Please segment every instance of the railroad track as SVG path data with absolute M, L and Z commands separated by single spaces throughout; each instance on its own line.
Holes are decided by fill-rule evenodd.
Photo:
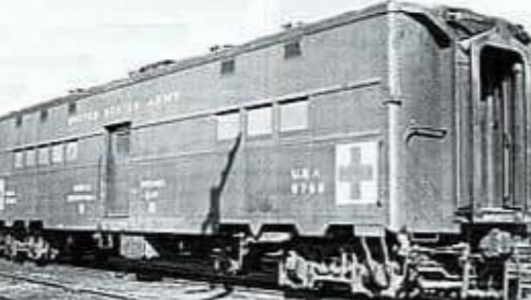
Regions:
M 154 281 L 161 278 L 170 278 L 200 282 L 227 285 L 242 289 L 257 289 L 274 293 L 279 293 L 283 291 L 278 285 L 276 281 L 275 275 L 264 273 L 248 273 L 244 275 L 237 275 L 219 274 L 213 273 L 209 266 L 200 263 L 188 262 L 150 261 L 115 258 L 104 262 L 98 262 L 89 260 L 73 264 L 62 262 L 61 265 L 71 265 L 84 268 L 105 270 L 109 271 L 135 274 L 148 280 L 155 277 Z
M 70 281 L 74 278 L 86 282 L 95 274 L 102 274 L 104 270 L 87 269 L 83 267 L 62 266 L 54 273 L 60 276 L 54 276 L 52 271 L 47 271 L 44 267 L 16 266 L 16 270 L 0 271 L 0 278 L 8 279 L 13 281 L 26 283 L 59 290 L 68 295 L 65 299 L 135 300 L 158 299 L 156 300 L 173 299 L 185 300 L 210 299 L 244 300 L 313 299 L 360 299 L 345 293 L 338 294 L 314 293 L 307 291 L 285 291 L 277 289 L 267 289 L 237 284 L 231 285 L 230 290 L 219 287 L 227 281 L 219 280 L 208 281 L 206 280 L 178 279 L 172 278 L 164 282 L 167 290 L 171 290 L 174 295 L 169 298 L 137 293 L 132 285 L 129 293 L 125 290 L 111 290 L 101 286 L 86 286 L 82 283 Z M 453 300 L 446 297 L 431 296 L 423 299 L 430 300 Z M 0 300 L 16 300 L 21 298 L 0 295 Z M 122 280 L 120 284 L 126 285 L 136 281 Z M 209 284 L 216 284 L 217 288 L 214 292 Z M 61 280 L 61 275 L 66 277 L 69 281 Z M 38 299 L 57 299 L 56 297 Z M 112 272 L 114 278 L 116 273 Z M 230 280 L 236 282 L 235 278 Z M 76 275 L 73 273 L 81 273 Z M 35 299 L 27 298 L 22 299 Z
M 209 281 L 170 278 L 157 283 L 149 283 L 130 280 L 131 276 L 122 277 L 116 275 L 120 273 L 76 267 L 72 266 L 52 266 L 44 268 L 28 264 L 23 266 L 6 262 L 6 266 L 0 265 L 0 279 L 5 279 L 7 288 L 12 281 L 19 291 L 35 291 L 39 293 L 41 289 L 65 297 L 60 299 L 94 299 L 111 300 L 182 299 L 189 300 L 202 299 L 255 299 L 268 300 L 285 298 L 283 292 L 272 290 L 234 285 L 229 289 L 222 288 L 222 284 Z M 33 298 L 13 296 L 0 293 L 0 300 L 33 299 Z M 59 299 L 53 296 L 42 299 Z
M 0 271 L 0 277 L 12 280 L 30 283 L 51 288 L 59 289 L 70 294 L 80 295 L 81 294 L 103 297 L 108 299 L 125 300 L 140 300 L 142 299 L 132 296 L 125 295 L 110 291 L 105 290 L 100 288 L 94 288 L 84 287 L 80 284 L 75 284 L 62 282 L 57 280 L 41 278 L 34 276 L 27 276 L 25 275 Z M 11 300 L 11 299 L 0 296 L 0 300 Z
M 188 268 L 169 267 L 163 263 L 152 264 L 147 262 L 141 263 L 122 260 L 118 260 L 100 264 L 84 263 L 76 265 L 59 264 L 64 268 L 101 272 L 108 271 L 115 274 L 133 273 L 142 269 L 150 273 L 154 272 L 168 279 L 168 286 L 176 291 L 185 290 L 184 294 L 186 298 L 174 297 L 170 299 L 268 299 L 354 299 L 352 295 L 344 293 L 339 294 L 323 292 L 319 293 L 308 291 L 301 291 L 285 290 L 273 285 L 262 277 L 254 276 L 226 276 L 211 273 L 195 272 Z M 65 282 L 60 280 L 48 278 L 47 274 L 31 275 L 22 274 L 18 272 L 10 272 L 0 271 L 0 277 L 61 290 L 72 295 L 80 295 L 95 296 L 99 299 L 134 300 L 143 300 L 148 299 L 141 295 L 126 294 L 126 292 L 109 290 L 101 287 L 88 287 L 79 283 Z M 218 286 L 216 296 L 198 297 L 209 290 L 209 285 Z M 0 300 L 17 300 L 8 298 L 0 296 Z M 449 300 L 447 299 L 429 299 L 433 300 Z M 154 298 L 160 300 L 167 298 Z M 242 294 L 249 295 L 241 297 Z M 127 266 L 129 264 L 135 267 Z

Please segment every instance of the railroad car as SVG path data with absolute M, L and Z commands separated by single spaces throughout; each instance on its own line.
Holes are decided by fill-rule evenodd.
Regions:
M 529 209 L 531 157 L 528 145 L 531 132 L 529 101 L 530 36 L 520 26 L 499 18 L 481 15 L 464 9 L 426 6 L 391 1 L 314 23 L 286 27 L 284 31 L 237 46 L 214 46 L 209 54 L 179 61 L 165 61 L 143 67 L 126 78 L 100 86 L 75 90 L 68 95 L 6 115 L 0 119 L 0 213 L 2 250 L 14 259 L 23 253 L 37 260 L 95 252 L 101 258 L 110 255 L 179 261 L 198 257 L 212 264 L 212 268 L 228 275 L 267 271 L 279 285 L 295 289 L 318 289 L 330 285 L 347 287 L 351 293 L 367 296 L 411 297 L 431 295 L 469 298 L 524 299 L 531 293 L 531 249 L 528 237 L 531 218 Z

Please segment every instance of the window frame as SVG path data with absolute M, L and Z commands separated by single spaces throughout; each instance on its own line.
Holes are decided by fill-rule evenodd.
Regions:
M 25 165 L 25 159 L 24 150 L 20 149 L 13 151 L 13 163 L 14 169 L 23 169 Z
M 284 45 L 283 49 L 284 51 L 284 58 L 285 60 L 289 60 L 301 57 L 303 56 L 302 46 L 302 42 L 300 38 L 295 40 L 287 41 Z
M 221 142 L 226 141 L 230 141 L 236 139 L 242 132 L 242 115 L 240 109 L 231 110 L 218 113 L 214 115 L 216 125 L 216 141 Z M 221 122 L 225 117 L 225 121 L 229 121 L 228 117 L 234 117 L 236 122 Z M 236 127 L 229 130 L 225 127 L 219 125 L 229 125 L 229 124 Z M 225 132 L 230 132 L 222 135 L 220 134 L 223 127 Z
M 23 115 L 19 115 L 15 117 L 15 128 L 18 129 L 22 128 L 24 122 L 24 118 Z
M 46 123 L 48 120 L 49 116 L 49 112 L 48 108 L 43 108 L 45 109 L 40 110 L 39 115 L 39 121 L 42 123 Z
M 133 129 L 131 121 L 126 121 L 105 126 L 107 150 L 109 155 L 114 155 L 127 156 L 131 155 L 133 148 Z M 122 141 L 127 141 L 127 143 L 122 145 Z M 126 148 L 122 146 L 126 144 Z M 127 140 L 122 138 L 127 137 Z
M 54 165 L 63 164 L 65 161 L 65 150 L 64 143 L 53 143 L 55 144 L 51 144 L 51 164 Z M 59 148 L 61 149 L 61 159 L 59 160 L 56 159 L 56 149 L 60 149 Z
M 280 134 L 287 134 L 306 131 L 310 129 L 310 115 L 311 103 L 309 97 L 302 97 L 298 98 L 292 99 L 287 100 L 279 101 L 277 105 L 278 109 L 278 130 Z M 304 124 L 299 123 L 294 125 L 290 123 L 290 126 L 286 127 L 285 122 L 285 113 L 287 113 L 286 109 L 289 109 L 289 106 L 294 105 L 300 105 L 304 103 L 305 115 Z
M 68 116 L 72 116 L 77 114 L 77 108 L 78 110 L 77 103 L 78 102 L 69 102 L 67 106 L 67 110 Z
M 261 105 L 245 108 L 245 130 L 246 136 L 252 139 L 257 138 L 264 138 L 273 136 L 275 132 L 275 122 L 274 103 L 269 103 Z M 266 110 L 266 108 L 269 112 L 268 116 L 269 120 L 269 126 L 267 131 L 256 131 L 252 132 L 251 128 L 251 123 L 253 119 L 253 112 L 255 113 L 261 110 Z
M 114 139 L 113 143 L 115 148 L 114 153 L 118 155 L 130 155 L 131 153 L 132 147 L 131 149 L 132 143 L 132 133 L 131 128 L 121 128 L 113 133 Z
M 48 145 L 41 145 L 36 148 L 37 150 L 37 165 L 42 166 L 46 166 L 51 165 L 51 147 Z M 46 153 L 46 156 L 43 156 L 43 153 Z M 46 157 L 46 160 L 43 159 L 43 157 Z
M 79 140 L 75 139 L 76 140 L 70 140 L 64 143 L 64 161 L 69 163 L 77 161 L 79 158 Z M 72 150 L 73 149 L 74 149 L 74 153 L 70 151 Z M 76 155 L 71 156 L 73 153 Z M 69 148 L 72 147 L 73 145 L 72 149 Z
M 33 147 L 29 148 L 27 148 L 24 152 L 24 165 L 29 168 L 37 166 L 37 148 Z
M 236 62 L 235 58 L 229 58 L 231 59 L 222 60 L 220 63 L 220 74 L 223 76 L 234 74 L 236 71 Z

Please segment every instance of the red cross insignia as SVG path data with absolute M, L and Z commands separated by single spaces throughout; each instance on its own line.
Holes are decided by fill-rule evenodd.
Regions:
M 360 204 L 376 203 L 378 199 L 378 142 L 372 141 L 367 142 L 359 142 L 347 144 L 340 144 L 336 145 L 336 204 L 340 205 L 362 203 Z

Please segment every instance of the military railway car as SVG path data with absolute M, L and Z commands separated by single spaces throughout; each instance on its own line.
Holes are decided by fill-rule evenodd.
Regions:
M 131 257 L 155 257 L 178 260 L 191 255 L 213 259 L 213 267 L 236 273 L 256 271 L 266 261 L 275 261 L 274 275 L 280 286 L 312 290 L 330 284 L 347 286 L 352 293 L 368 296 L 411 297 L 421 295 L 443 295 L 468 298 L 522 299 L 530 292 L 529 195 L 531 162 L 529 148 L 531 132 L 529 101 L 529 37 L 522 27 L 504 20 L 450 7 L 427 8 L 413 4 L 388 2 L 307 25 L 293 26 L 282 32 L 233 47 L 214 47 L 209 54 L 180 61 L 166 61 L 141 68 L 124 79 L 88 89 L 76 90 L 66 96 L 6 115 L 0 119 L 0 215 L 4 253 L 14 257 L 25 251 L 32 258 L 43 259 L 90 250 Z M 221 255 L 231 263 L 218 263 Z

